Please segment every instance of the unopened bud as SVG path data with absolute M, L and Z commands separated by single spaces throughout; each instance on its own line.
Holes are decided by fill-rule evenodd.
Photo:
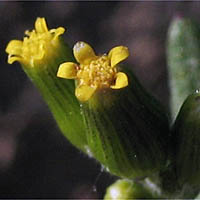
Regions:
M 133 182 L 132 180 L 122 179 L 120 180 L 118 180 L 113 184 L 107 188 L 106 193 L 104 197 L 104 200 L 117 200 L 138 199 L 149 199 L 153 198 L 151 193 L 144 188 L 140 183 Z

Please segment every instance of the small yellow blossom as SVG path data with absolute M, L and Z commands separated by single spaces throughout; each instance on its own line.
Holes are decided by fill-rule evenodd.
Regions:
M 37 18 L 35 24 L 35 30 L 29 31 L 25 31 L 25 35 L 26 35 L 23 40 L 24 41 L 16 40 L 11 40 L 7 46 L 6 51 L 9 54 L 8 59 L 8 63 L 11 64 L 16 61 L 18 61 L 26 66 L 34 67 L 38 64 L 43 64 L 46 59 L 50 58 L 54 53 L 55 55 L 55 47 L 58 47 L 59 43 L 59 36 L 64 33 L 65 29 L 62 27 L 55 29 L 48 30 L 46 22 L 44 18 Z
M 128 79 L 126 74 L 122 72 L 118 72 L 117 65 L 120 62 L 124 60 L 129 56 L 129 52 L 127 47 L 122 46 L 118 46 L 112 49 L 108 54 L 109 55 L 104 54 L 100 56 L 97 56 L 91 46 L 84 42 L 77 42 L 73 48 L 73 52 L 76 59 L 79 64 L 71 62 L 66 62 L 60 65 L 57 75 L 59 77 L 69 79 L 77 79 L 77 86 L 75 92 L 76 97 L 81 101 L 87 101 L 94 93 L 97 89 L 110 88 L 115 89 L 119 89 L 128 86 Z

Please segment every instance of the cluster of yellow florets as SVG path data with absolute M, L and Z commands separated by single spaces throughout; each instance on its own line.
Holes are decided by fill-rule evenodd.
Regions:
M 34 67 L 40 63 L 45 63 L 43 62 L 54 54 L 54 48 L 57 48 L 59 43 L 58 36 L 64 33 L 65 29 L 62 27 L 55 29 L 48 30 L 48 28 L 46 22 L 44 18 L 37 18 L 36 22 L 35 23 L 35 29 L 31 31 L 25 31 L 25 35 L 26 35 L 23 40 L 24 41 L 16 40 L 12 40 L 8 45 L 5 51 L 9 54 L 8 59 L 8 63 L 11 64 L 16 61 L 18 61 L 23 64 L 30 67 Z
M 58 71 L 57 76 L 62 78 L 71 79 L 76 79 L 78 84 L 77 85 L 75 93 L 76 97 L 81 101 L 87 101 L 94 93 L 98 89 L 106 88 L 119 89 L 128 86 L 128 79 L 125 73 L 121 72 L 118 72 L 117 64 L 125 59 L 130 55 L 127 48 L 123 46 L 119 46 L 112 49 L 108 54 L 109 55 L 104 54 L 101 56 L 97 56 L 94 51 L 90 45 L 84 42 L 77 42 L 74 46 L 73 50 L 74 56 L 76 60 L 79 64 L 71 62 L 66 62 L 60 65 Z M 48 30 L 46 22 L 44 18 L 37 18 L 35 25 L 35 29 L 31 31 L 26 31 L 23 41 L 17 40 L 13 40 L 7 45 L 6 52 L 9 54 L 8 59 L 8 63 L 12 64 L 13 62 L 18 61 L 22 64 L 27 67 L 36 67 L 40 66 L 47 67 L 49 59 L 54 58 L 59 47 L 59 41 L 58 36 L 64 33 L 65 29 L 62 27 L 55 29 Z
M 116 68 L 111 68 L 109 59 L 108 58 L 106 55 L 104 55 L 94 60 L 92 60 L 90 64 L 86 65 L 80 65 L 80 68 L 77 73 L 77 78 L 79 79 L 80 83 L 80 85 L 83 84 L 89 85 L 94 87 L 103 88 L 108 87 L 113 84 L 113 82 L 115 75 L 117 72 Z

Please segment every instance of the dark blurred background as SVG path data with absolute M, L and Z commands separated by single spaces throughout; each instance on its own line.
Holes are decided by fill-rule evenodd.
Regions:
M 12 65 L 7 65 L 7 56 L 5 52 L 5 48 L 9 41 L 13 39 L 22 39 L 24 35 L 24 31 L 28 29 L 32 31 L 36 17 L 45 17 L 47 21 L 49 28 L 55 28 L 61 26 L 65 27 L 67 31 L 64 35 L 65 39 L 71 46 L 79 40 L 87 42 L 93 46 L 98 53 L 104 53 L 109 51 L 113 47 L 119 45 L 123 45 L 129 48 L 131 54 L 127 61 L 130 65 L 138 78 L 146 88 L 150 92 L 161 101 L 167 109 L 168 105 L 169 94 L 167 80 L 167 68 L 165 51 L 167 31 L 171 20 L 175 16 L 183 16 L 192 18 L 200 22 L 200 2 L 100 2 L 61 2 L 57 1 L 37 2 L 14 2 L 4 1 L 0 3 L 0 64 L 1 68 L 0 75 L 0 198 L 66 198 L 89 199 L 102 198 L 104 194 L 106 187 L 113 182 L 116 178 L 101 170 L 101 166 L 95 161 L 89 158 L 74 147 L 62 136 L 49 110 L 38 92 L 26 76 L 20 67 L 19 62 Z

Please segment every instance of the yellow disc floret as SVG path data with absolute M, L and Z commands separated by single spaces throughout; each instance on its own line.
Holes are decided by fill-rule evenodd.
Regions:
M 94 87 L 102 88 L 109 87 L 113 84 L 113 81 L 117 72 L 116 68 L 111 68 L 110 63 L 110 61 L 106 55 L 104 55 L 99 57 L 95 60 L 93 60 L 87 65 L 82 64 L 81 63 L 80 68 L 77 73 L 77 79 L 79 80 L 80 84 L 87 85 Z
M 55 47 L 59 46 L 59 41 L 58 36 L 64 33 L 65 29 L 61 27 L 54 29 L 48 30 L 46 22 L 44 18 L 37 18 L 36 22 L 35 23 L 35 29 L 31 31 L 25 31 L 25 35 L 26 35 L 23 40 L 23 41 L 18 40 L 14 40 L 10 41 L 5 51 L 9 54 L 8 59 L 8 63 L 11 64 L 16 61 L 18 61 L 23 64 L 30 67 L 34 67 L 39 64 L 43 64 L 44 61 L 50 57 L 55 53 Z
M 108 55 L 104 54 L 105 55 L 99 56 L 95 55 L 94 51 L 91 46 L 84 42 L 79 42 L 75 44 L 73 49 L 74 55 L 79 65 L 75 63 L 69 62 L 64 63 L 60 65 L 57 75 L 58 77 L 70 79 L 77 79 L 77 87 L 75 93 L 76 97 L 81 101 L 87 101 L 94 93 L 97 89 L 110 88 L 115 89 L 119 89 L 128 86 L 128 79 L 125 73 L 119 71 L 118 73 L 117 64 L 125 59 L 130 55 L 127 48 L 123 46 L 119 46 L 114 48 L 110 51 Z

